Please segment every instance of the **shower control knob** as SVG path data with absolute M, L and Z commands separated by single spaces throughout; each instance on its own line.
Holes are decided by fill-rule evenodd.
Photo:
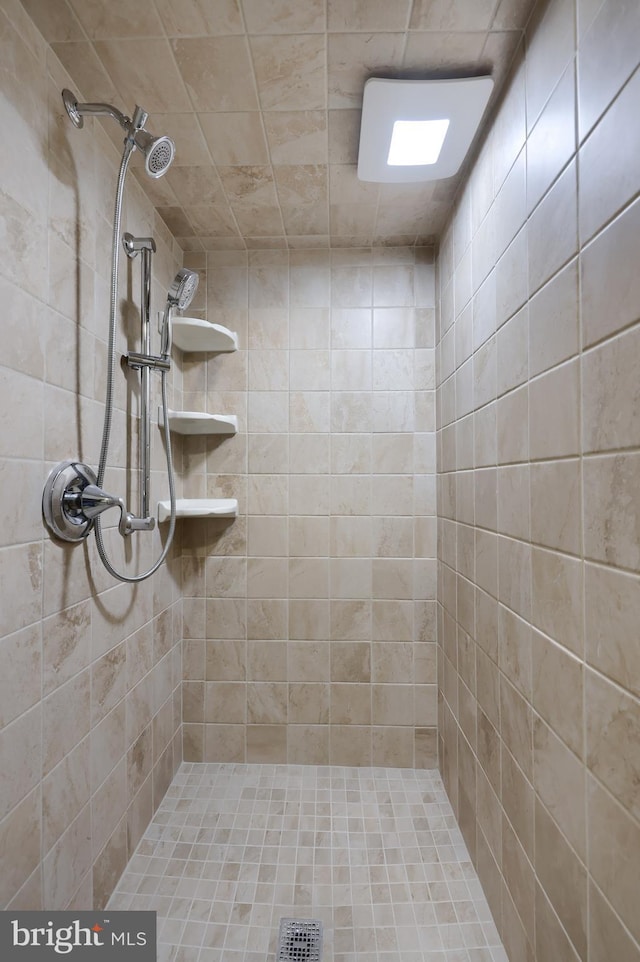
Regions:
M 56 465 L 50 473 L 44 487 L 42 505 L 44 519 L 49 529 L 56 537 L 69 542 L 75 542 L 85 539 L 93 528 L 94 521 L 83 512 L 80 500 L 83 490 L 97 483 L 97 478 L 92 468 L 85 464 L 68 459 Z

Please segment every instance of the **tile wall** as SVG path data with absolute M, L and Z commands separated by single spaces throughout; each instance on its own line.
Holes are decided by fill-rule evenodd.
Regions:
M 638 358 L 640 354 L 640 131 L 636 112 L 640 91 L 640 5 L 616 0 L 558 0 L 540 7 L 509 89 L 442 242 L 439 259 L 438 422 L 439 494 L 439 662 L 441 766 L 446 784 L 512 962 L 639 960 L 638 867 L 640 863 L 640 675 L 639 424 Z
M 358 250 L 189 254 L 187 263 L 202 270 L 206 295 L 197 305 L 209 318 L 238 331 L 241 349 L 233 355 L 185 356 L 184 395 L 187 408 L 238 414 L 241 430 L 232 440 L 189 439 L 185 446 L 185 491 L 192 496 L 238 497 L 241 516 L 234 522 L 184 523 L 184 749 L 187 760 L 332 763 L 353 765 L 434 766 L 436 743 L 435 595 L 436 581 L 435 471 L 434 268 L 430 250 Z
M 0 156 L 2 350 L 0 358 L 0 490 L 3 496 L 0 559 L 0 907 L 87 908 L 104 904 L 180 763 L 180 565 L 174 562 L 137 589 L 112 581 L 96 557 L 94 542 L 66 547 L 52 541 L 44 530 L 40 510 L 42 486 L 52 464 L 74 456 L 96 465 L 102 428 L 109 290 L 111 215 L 118 156 L 103 128 L 89 120 L 82 131 L 72 128 L 61 105 L 60 90 L 69 80 L 17 0 L 2 0 L 0 7 L 0 109 L 4 143 Z M 154 296 L 162 298 L 178 262 L 176 245 L 132 178 L 128 185 L 124 225 L 135 233 L 156 236 Z M 137 448 L 124 411 L 136 403 L 134 379 L 127 382 L 116 365 L 116 407 L 111 453 L 116 468 L 107 474 L 105 488 L 126 491 L 125 465 Z M 123 300 L 137 300 L 140 281 L 137 264 L 125 267 L 121 288 Z M 151 537 L 137 538 L 130 563 L 149 561 L 157 547 Z M 131 328 L 119 332 L 118 349 L 137 339 L 137 312 L 131 304 Z M 135 504 L 135 488 L 126 497 Z

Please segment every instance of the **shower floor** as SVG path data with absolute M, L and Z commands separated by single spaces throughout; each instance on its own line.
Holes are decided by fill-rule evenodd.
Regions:
M 150 909 L 158 912 L 158 962 L 274 962 L 280 918 L 317 919 L 323 921 L 323 962 L 508 962 L 486 901 L 437 771 L 321 766 L 186 763 L 181 766 L 109 902 L 111 909 Z

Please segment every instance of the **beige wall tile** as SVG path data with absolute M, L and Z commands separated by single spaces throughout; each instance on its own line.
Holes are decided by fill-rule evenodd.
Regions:
M 587 670 L 585 679 L 586 737 L 587 764 L 592 771 L 633 815 L 638 816 L 640 808 L 636 787 L 640 765 L 637 733 L 640 723 L 640 704 L 636 699 L 591 670 Z

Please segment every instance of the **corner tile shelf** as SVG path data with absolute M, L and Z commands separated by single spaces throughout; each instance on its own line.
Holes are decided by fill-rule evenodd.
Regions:
M 234 499 L 176 499 L 176 518 L 235 518 L 238 513 L 238 501 Z M 158 502 L 157 509 L 158 522 L 162 523 L 170 518 L 170 500 Z
M 236 415 L 227 415 L 211 414 L 195 411 L 177 411 L 169 410 L 168 414 L 170 431 L 183 435 L 233 435 L 237 433 L 238 424 Z M 160 429 L 164 428 L 162 410 L 159 409 L 158 417 Z
M 173 319 L 172 328 L 172 335 L 173 343 L 180 349 L 186 352 L 208 352 L 212 353 L 233 352 L 237 350 L 238 346 L 237 334 L 222 326 L 202 319 L 186 317 L 181 317 Z

